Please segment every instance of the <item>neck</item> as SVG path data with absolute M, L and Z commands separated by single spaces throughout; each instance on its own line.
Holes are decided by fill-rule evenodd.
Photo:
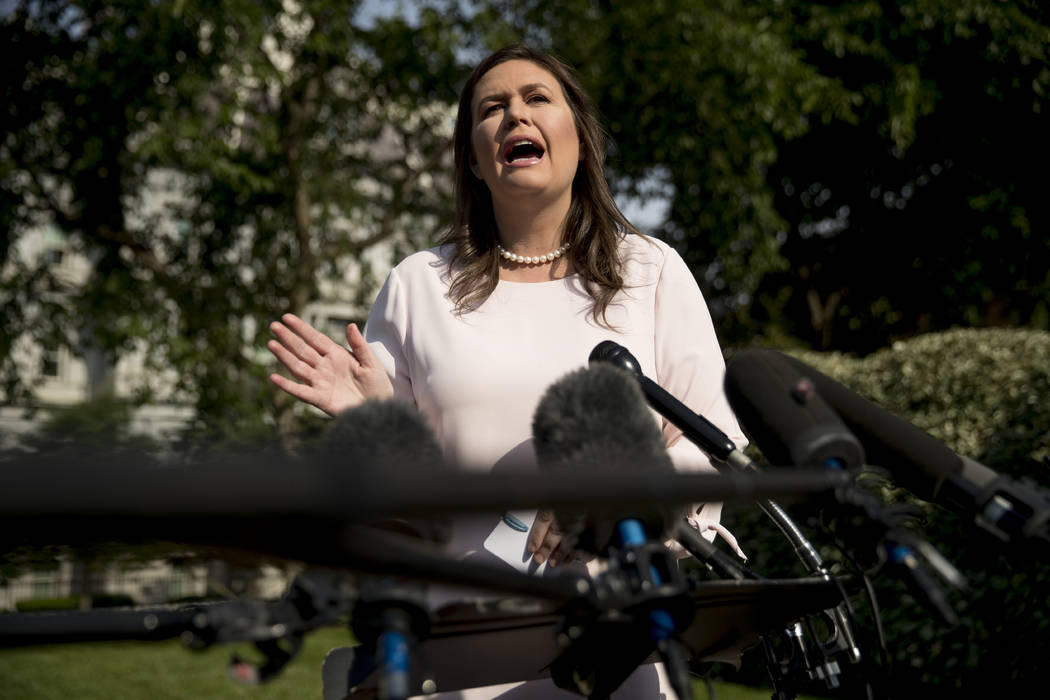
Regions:
M 527 197 L 516 198 L 505 202 L 494 202 L 494 213 L 501 245 L 512 252 L 523 255 L 540 255 L 548 253 L 556 249 L 561 245 L 564 228 L 571 202 L 571 192 L 566 192 L 555 201 L 546 203 L 537 202 L 535 198 Z

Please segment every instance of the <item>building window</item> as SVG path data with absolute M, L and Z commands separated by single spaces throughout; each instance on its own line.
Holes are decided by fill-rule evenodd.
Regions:
M 57 248 L 52 248 L 44 251 L 43 259 L 46 266 L 53 267 L 57 267 L 61 265 L 64 255 L 64 251 Z
M 42 354 L 41 363 L 41 372 L 44 377 L 55 378 L 59 377 L 59 353 L 57 349 L 44 349 Z
M 175 573 L 172 578 L 168 579 L 165 584 L 166 590 L 166 596 L 168 600 L 172 600 L 180 598 L 186 595 L 186 588 L 183 574 Z
M 55 597 L 55 590 L 54 581 L 49 578 L 47 579 L 37 580 L 32 582 L 32 597 L 35 599 L 45 599 Z

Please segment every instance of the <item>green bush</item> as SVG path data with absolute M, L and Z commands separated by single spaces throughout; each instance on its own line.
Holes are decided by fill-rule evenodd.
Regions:
M 835 354 L 793 353 L 799 358 L 920 427 L 962 455 L 972 457 L 994 469 L 1018 476 L 1040 477 L 1039 469 L 1050 467 L 1050 333 L 1020 329 L 961 329 L 914 338 L 860 359 Z
M 16 603 L 16 609 L 21 612 L 30 612 L 72 610 L 80 609 L 82 602 L 82 595 L 74 595 L 52 598 L 33 599 L 21 600 Z M 134 605 L 134 600 L 129 596 L 122 594 L 107 594 L 101 593 L 90 595 L 90 607 L 95 608 L 127 607 Z
M 957 330 L 918 337 L 862 358 L 809 352 L 791 352 L 800 359 L 930 433 L 958 453 L 974 459 L 999 472 L 1050 487 L 1050 332 L 1016 329 Z M 921 501 L 925 515 L 920 524 L 927 538 L 969 578 L 969 590 L 950 599 L 961 621 L 952 629 L 916 603 L 899 580 L 885 573 L 875 581 L 892 664 L 889 679 L 895 689 L 923 686 L 953 693 L 962 688 L 969 695 L 1015 687 L 1038 669 L 1041 658 L 1038 642 L 1050 627 L 1050 565 L 1036 550 L 1010 551 L 957 514 Z M 802 568 L 778 531 L 752 504 L 727 504 L 723 521 L 738 535 L 756 570 L 769 576 L 796 576 Z M 810 522 L 803 503 L 788 509 L 807 518 L 806 532 L 829 561 L 840 559 L 829 538 Z M 874 656 L 870 611 L 858 600 L 869 656 Z M 749 665 L 764 674 L 763 660 L 756 655 Z
M 98 594 L 92 594 L 91 599 L 92 608 L 102 608 L 129 607 L 135 605 L 133 598 L 125 594 L 107 594 L 102 593 Z
M 67 596 L 54 598 L 31 599 L 18 601 L 15 605 L 18 612 L 39 612 L 50 611 L 73 610 L 79 609 L 80 603 L 80 595 Z

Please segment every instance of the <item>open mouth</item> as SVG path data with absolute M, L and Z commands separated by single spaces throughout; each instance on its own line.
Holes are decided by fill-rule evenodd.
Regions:
M 529 139 L 523 139 L 515 141 L 505 148 L 504 153 L 505 161 L 509 164 L 535 162 L 542 158 L 545 151 L 539 144 Z

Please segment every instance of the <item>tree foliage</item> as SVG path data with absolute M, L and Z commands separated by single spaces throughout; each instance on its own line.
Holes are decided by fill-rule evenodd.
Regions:
M 666 0 L 638 3 L 493 0 L 482 14 L 488 45 L 523 39 L 551 47 L 578 67 L 597 98 L 616 145 L 610 159 L 611 174 L 622 193 L 670 197 L 669 217 L 656 232 L 677 245 L 694 269 L 726 338 L 736 342 L 762 335 L 768 343 L 801 342 L 812 347 L 871 352 L 896 337 L 959 325 L 1029 325 L 1046 328 L 1050 257 L 1047 238 L 1046 175 L 1022 175 L 1020 163 L 1046 161 L 1048 144 L 1040 126 L 1048 106 L 1050 23 L 1045 6 L 1032 2 L 922 0 L 894 3 L 860 0 L 834 4 L 800 1 Z
M 608 173 L 621 196 L 667 201 L 667 218 L 653 231 L 676 245 L 697 274 L 724 339 L 870 352 L 899 337 L 960 325 L 1048 325 L 1050 251 L 1045 175 L 1020 175 L 1025 159 L 1039 164 L 1049 155 L 1041 127 L 1047 97 L 1050 21 L 1040 3 L 985 0 L 827 3 L 775 0 L 657 0 L 641 3 L 547 0 L 416 3 L 410 19 L 364 17 L 358 4 L 330 0 L 253 2 L 47 0 L 22 3 L 0 23 L 0 34 L 16 59 L 2 76 L 5 138 L 0 147 L 0 254 L 5 271 L 0 283 L 0 375 L 8 402 L 27 400 L 12 345 L 25 336 L 117 357 L 144 348 L 153 368 L 177 369 L 176 399 L 195 402 L 206 433 L 244 436 L 290 420 L 289 406 L 266 385 L 265 323 L 312 300 L 353 300 L 365 308 L 377 279 L 391 261 L 428 243 L 450 213 L 448 143 L 455 93 L 470 61 L 499 45 L 520 39 L 554 51 L 578 67 L 613 137 Z M 94 271 L 72 296 L 64 279 L 18 253 L 25 232 L 48 222 L 65 233 L 71 247 L 89 256 Z M 140 397 L 156 395 L 162 372 L 147 373 Z M 367 253 L 380 242 L 392 242 L 382 258 Z
M 756 317 L 782 322 L 785 331 L 818 346 L 869 353 L 896 337 L 955 326 L 1025 325 L 1047 329 L 1050 291 L 1047 178 L 1024 167 L 1024 162 L 1043 162 L 1050 154 L 1050 143 L 1042 135 L 1050 83 L 1050 19 L 1045 4 L 1022 2 L 924 2 L 803 6 L 797 11 L 801 32 L 798 41 L 813 64 L 864 96 L 858 128 L 835 122 L 817 127 L 793 142 L 783 144 L 769 178 L 778 210 L 793 224 L 782 252 L 792 263 L 790 271 L 764 279 L 758 297 L 773 312 Z
M 451 103 L 462 71 L 453 52 L 458 36 L 439 14 L 425 11 L 411 27 L 403 18 L 361 19 L 355 3 L 318 0 L 314 2 L 52 2 L 25 2 L 1 24 L 5 44 L 16 46 L 17 61 L 3 78 L 7 138 L 0 153 L 0 176 L 7 229 L 3 316 L 5 344 L 22 335 L 61 340 L 74 347 L 93 344 L 116 356 L 136 347 L 147 348 L 150 368 L 142 395 L 155 395 L 161 368 L 176 368 L 175 398 L 196 402 L 199 434 L 242 439 L 288 417 L 288 406 L 267 386 L 267 322 L 327 296 L 365 308 L 377 277 L 365 252 L 383 241 L 390 249 L 380 266 L 428 242 L 445 220 L 449 196 L 447 169 Z M 67 285 L 44 263 L 19 259 L 11 244 L 27 231 L 50 222 L 94 263 L 84 284 Z M 18 371 L 8 345 L 1 355 L 13 397 Z M 347 281 L 325 288 L 324 280 Z

